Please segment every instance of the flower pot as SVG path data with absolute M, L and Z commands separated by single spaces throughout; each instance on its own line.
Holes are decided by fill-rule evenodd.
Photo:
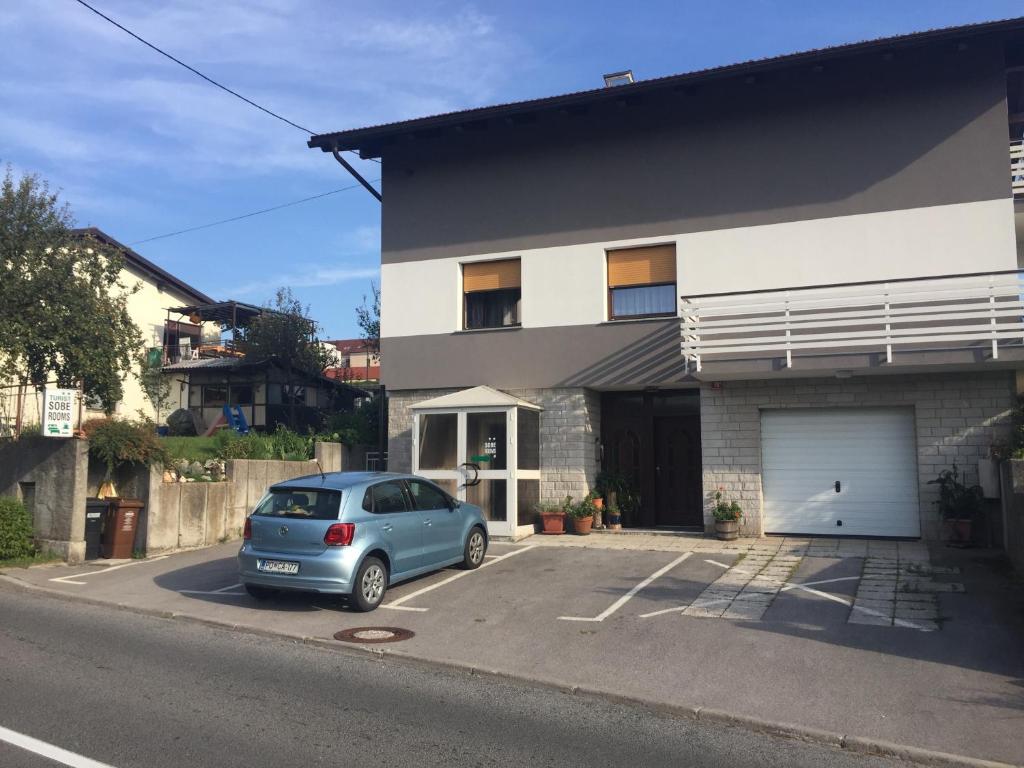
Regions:
M 603 518 L 604 500 L 601 498 L 594 499 L 594 504 L 596 511 L 594 515 L 593 528 L 600 529 L 604 527 L 603 521 L 602 516 Z
M 607 526 L 610 530 L 622 530 L 622 520 L 620 514 L 609 515 Z
M 590 535 L 593 522 L 593 516 L 574 518 L 574 530 L 577 535 Z
M 716 536 L 720 540 L 729 541 L 738 539 L 739 525 L 739 520 L 716 520 L 715 525 Z
M 966 545 L 972 543 L 972 519 L 969 518 L 965 519 L 948 519 L 946 521 L 949 531 L 949 540 L 953 543 L 962 544 Z
M 550 535 L 557 535 L 565 533 L 565 514 L 561 512 L 541 512 L 542 526 L 542 533 Z

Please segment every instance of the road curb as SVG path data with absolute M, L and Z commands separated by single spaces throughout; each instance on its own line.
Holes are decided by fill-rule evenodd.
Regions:
M 396 648 L 353 645 L 326 638 L 263 629 L 249 625 L 203 617 L 188 613 L 145 608 L 70 594 L 26 582 L 7 574 L 0 574 L 0 580 L 18 589 L 74 603 L 117 609 L 143 616 L 187 622 L 212 628 L 289 641 L 335 653 L 381 661 L 390 658 L 403 663 L 489 678 L 518 685 L 526 685 L 570 695 L 590 697 L 611 703 L 628 705 L 664 716 L 726 726 L 821 745 L 870 756 L 890 757 L 937 768 L 1021 768 L 1021 765 L 970 757 L 781 722 L 704 707 L 653 702 L 635 697 L 595 688 L 451 661 L 422 658 Z

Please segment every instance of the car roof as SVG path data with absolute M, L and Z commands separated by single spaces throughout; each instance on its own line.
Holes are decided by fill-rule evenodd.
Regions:
M 272 485 L 270 489 L 289 489 L 293 488 L 314 489 L 320 487 L 332 490 L 344 490 L 369 483 L 390 479 L 403 479 L 417 477 L 410 474 L 400 473 L 380 472 L 352 471 L 350 472 L 328 472 L 321 476 L 319 473 L 307 475 L 279 482 Z

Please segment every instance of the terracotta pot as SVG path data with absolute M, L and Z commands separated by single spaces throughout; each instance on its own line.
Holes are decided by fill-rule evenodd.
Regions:
M 593 500 L 594 506 L 599 510 L 604 510 L 604 499 L 599 497 Z
M 593 516 L 586 516 L 588 517 L 574 518 L 574 530 L 577 535 L 590 535 L 593 522 Z
M 739 524 L 739 520 L 715 520 L 715 527 L 716 535 L 719 540 L 729 541 L 738 539 Z
M 957 543 L 968 544 L 972 542 L 972 519 L 948 519 L 947 523 L 950 533 L 949 537 L 951 541 Z
M 561 512 L 541 512 L 542 524 L 542 533 L 550 535 L 565 534 L 565 514 Z

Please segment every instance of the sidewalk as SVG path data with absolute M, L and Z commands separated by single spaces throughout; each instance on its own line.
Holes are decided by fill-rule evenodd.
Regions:
M 709 539 L 596 535 L 588 537 L 533 537 L 520 544 L 494 544 L 485 568 L 472 572 L 448 570 L 390 589 L 385 606 L 371 614 L 355 614 L 328 599 L 286 595 L 258 605 L 237 588 L 232 544 L 112 569 L 44 567 L 14 573 L 17 583 L 150 612 L 345 647 L 331 638 L 340 630 L 366 626 L 397 626 L 415 633 L 413 638 L 374 650 L 616 697 L 627 697 L 679 712 L 703 708 L 703 716 L 785 723 L 826 732 L 820 739 L 872 740 L 1015 764 L 1024 762 L 1024 666 L 1019 586 L 1013 588 L 987 553 L 890 542 L 778 539 L 744 540 L 729 548 Z M 917 586 L 910 596 L 927 598 L 936 606 L 937 618 L 901 622 L 897 609 L 907 596 L 897 586 L 909 573 Z M 866 599 L 878 606 L 891 586 L 887 623 L 858 623 L 856 605 Z M 960 583 L 964 591 L 945 591 Z

